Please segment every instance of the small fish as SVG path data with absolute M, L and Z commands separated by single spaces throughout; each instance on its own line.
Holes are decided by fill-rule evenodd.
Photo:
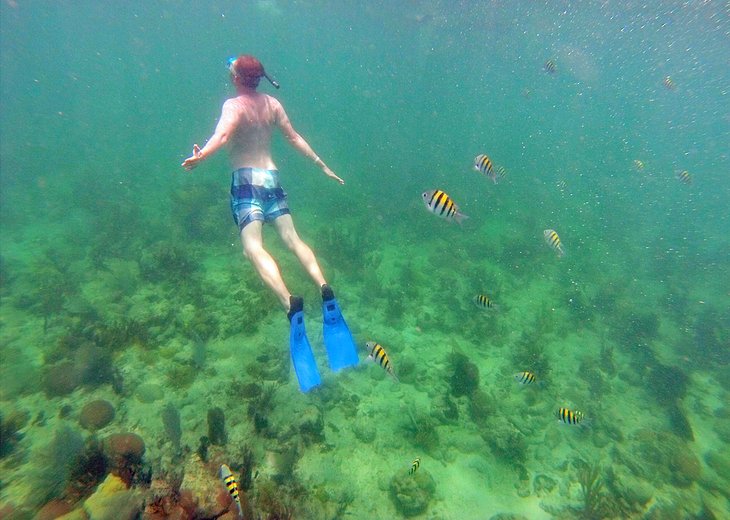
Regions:
M 369 352 L 368 359 L 369 359 L 377 363 L 389 374 L 393 377 L 397 383 L 398 379 L 394 372 L 388 356 L 383 347 L 378 342 L 370 341 L 365 344 Z
M 409 475 L 413 475 L 417 471 L 420 466 L 420 457 L 415 458 L 412 463 L 409 471 Z
M 529 371 L 523 371 L 514 375 L 515 380 L 524 385 L 527 384 L 531 384 L 536 381 L 536 377 L 534 373 Z
M 478 294 L 473 298 L 473 302 L 474 302 L 476 306 L 482 309 L 491 309 L 496 310 L 496 306 L 492 300 L 487 296 L 482 294 Z
M 430 212 L 447 220 L 455 219 L 459 224 L 467 217 L 459 212 L 459 208 L 449 196 L 443 191 L 438 189 L 422 193 L 423 200 Z
M 556 415 L 557 415 L 559 421 L 567 424 L 571 424 L 576 425 L 583 421 L 584 417 L 585 417 L 583 413 L 579 411 L 574 411 L 567 408 L 559 408 Z
M 237 506 L 239 517 L 243 518 L 243 512 L 239 492 L 238 484 L 228 465 L 222 464 L 219 470 L 219 476 Z
M 495 171 L 497 176 L 501 179 L 502 179 L 506 178 L 507 174 L 507 169 L 506 171 L 505 167 L 500 165 L 495 167 Z
M 480 154 L 475 157 L 474 162 L 474 168 L 492 180 L 496 185 L 497 181 L 497 175 L 493 168 L 493 164 L 490 158 L 485 154 Z
M 642 171 L 644 168 L 644 164 L 641 160 L 637 159 L 636 158 L 633 162 L 634 168 L 638 171 Z
M 557 66 L 554 60 L 553 59 L 549 59 L 545 62 L 544 66 L 544 70 L 549 74 L 554 74 L 557 70 Z
M 672 91 L 676 90 L 676 85 L 674 81 L 670 76 L 666 76 L 663 80 L 663 84 L 668 90 L 672 90 Z
M 565 180 L 561 179 L 556 182 L 556 185 L 561 192 L 565 190 L 567 187 L 567 183 Z
M 551 229 L 545 229 L 544 232 L 544 237 L 547 244 L 551 247 L 557 252 L 559 257 L 563 257 L 565 253 L 561 243 L 561 241 L 557 232 Z
M 689 185 L 691 185 L 693 180 L 691 174 L 686 170 L 684 170 L 679 173 L 676 176 L 677 179 L 684 184 Z

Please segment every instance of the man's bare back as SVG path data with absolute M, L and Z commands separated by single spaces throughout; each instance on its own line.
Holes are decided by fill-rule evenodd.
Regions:
M 277 120 L 277 114 L 282 108 L 280 103 L 274 98 L 265 94 L 256 92 L 251 94 L 243 94 L 226 101 L 223 107 L 223 117 L 231 117 L 235 128 L 229 140 L 229 155 L 232 168 L 255 167 L 270 170 L 277 169 L 271 155 L 271 139 L 273 127 Z

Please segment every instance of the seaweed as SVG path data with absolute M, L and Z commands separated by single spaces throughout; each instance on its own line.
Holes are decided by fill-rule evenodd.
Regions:
M 552 326 L 543 325 L 543 320 L 541 317 L 535 327 L 530 331 L 524 330 L 513 349 L 512 356 L 512 366 L 519 367 L 525 367 L 519 370 L 527 369 L 539 375 L 542 381 L 547 382 L 551 370 L 549 362 L 545 352 L 545 332 L 543 327 L 552 328 Z
M 59 259 L 57 254 L 51 251 L 46 251 L 43 255 L 36 259 L 22 276 L 23 286 L 16 290 L 15 304 L 20 308 L 27 308 L 44 319 L 44 332 L 46 332 L 51 318 L 62 311 L 65 302 L 70 296 L 78 291 L 78 284 L 74 280 L 69 271 L 69 266 Z
M 207 414 L 208 432 L 208 437 L 210 440 L 211 444 L 222 446 L 227 443 L 227 435 L 225 425 L 225 416 L 223 410 L 217 406 L 208 410 Z
M 75 430 L 64 424 L 55 430 L 53 437 L 47 444 L 34 451 L 33 458 L 38 461 L 43 461 L 42 465 L 37 467 L 35 471 L 29 478 L 32 484 L 32 488 L 36 490 L 33 497 L 41 504 L 51 499 L 60 497 L 70 478 L 74 473 L 74 469 L 78 467 L 77 463 L 84 449 L 84 442 L 82 436 Z
M 409 421 L 402 426 L 406 434 L 412 441 L 415 446 L 422 448 L 425 452 L 433 453 L 439 445 L 440 439 L 436 427 L 436 421 L 430 416 L 423 415 L 416 418 L 407 410 Z
M 11 413 L 6 419 L 0 411 L 0 459 L 10 454 L 14 449 L 17 444 L 22 438 L 22 434 L 20 431 L 27 423 L 29 419 L 29 413 L 26 411 Z
M 258 434 L 262 434 L 266 436 L 270 436 L 274 433 L 270 430 L 268 417 L 273 409 L 276 390 L 278 385 L 275 383 L 266 383 L 262 385 L 260 393 L 249 401 L 247 412 L 248 416 L 253 422 L 254 429 Z
M 168 403 L 162 408 L 161 417 L 164 429 L 168 438 L 172 444 L 176 454 L 179 452 L 182 433 L 181 423 L 179 411 L 177 409 L 172 403 Z
M 195 366 L 191 363 L 172 363 L 169 367 L 166 373 L 168 385 L 172 388 L 178 390 L 184 390 L 191 386 L 199 373 Z
M 577 511 L 579 518 L 587 520 L 599 520 L 608 516 L 605 495 L 602 493 L 603 489 L 603 481 L 601 477 L 601 468 L 597 462 L 588 463 L 580 459 L 574 462 L 574 466 L 577 470 L 577 478 L 581 488 L 582 498 L 582 503 L 581 508 Z
M 191 250 L 173 241 L 160 241 L 144 251 L 139 260 L 141 276 L 146 280 L 157 282 L 169 282 L 179 286 L 181 281 L 189 282 L 197 273 L 200 266 Z
M 470 396 L 479 388 L 479 369 L 465 354 L 454 351 L 449 357 L 449 362 L 451 375 L 450 380 L 451 394 L 456 397 L 465 396 Z

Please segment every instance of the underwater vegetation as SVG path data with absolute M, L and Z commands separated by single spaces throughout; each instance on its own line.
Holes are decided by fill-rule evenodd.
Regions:
M 449 379 L 451 394 L 455 397 L 467 396 L 469 397 L 479 388 L 479 368 L 463 353 L 454 351 L 450 355 L 448 361 L 451 375 Z
M 199 243 L 212 244 L 221 244 L 230 238 L 232 226 L 226 225 L 231 223 L 230 218 L 221 202 L 220 191 L 220 183 L 214 179 L 187 184 L 185 189 L 176 189 L 169 192 L 171 207 L 170 214 L 173 233 L 187 243 L 191 240 Z
M 182 433 L 180 414 L 177 408 L 171 403 L 167 403 L 162 409 L 161 414 L 161 418 L 166 436 L 172 444 L 176 455 L 179 452 Z
M 10 454 L 14 449 L 17 444 L 22 438 L 22 433 L 19 431 L 26 426 L 30 418 L 30 416 L 27 411 L 12 411 L 6 418 L 0 411 L 0 459 Z
M 601 469 L 597 462 L 589 463 L 580 460 L 575 463 L 577 470 L 577 477 L 580 484 L 582 496 L 582 507 L 579 512 L 579 518 L 587 520 L 599 520 L 608 516 L 608 512 L 605 509 L 605 498 L 603 492 L 603 482 L 601 478 Z
M 401 426 L 407 439 L 410 439 L 414 446 L 419 447 L 428 453 L 432 453 L 439 448 L 440 439 L 436 428 L 437 424 L 435 419 L 429 415 L 419 415 L 415 417 L 408 411 L 408 420 Z
M 712 308 L 708 308 L 699 313 L 693 325 L 694 335 L 694 342 L 691 342 L 682 349 L 691 353 L 690 360 L 702 361 L 702 366 L 717 364 L 727 366 L 730 362 L 730 325 L 730 315 L 726 313 L 724 315 Z
M 523 330 L 523 331 L 513 347 L 511 361 L 512 365 L 516 367 L 523 367 L 540 376 L 540 380 L 548 383 L 551 370 L 549 361 L 545 351 L 546 343 L 548 340 L 547 333 L 554 325 L 546 325 L 547 317 L 547 312 L 542 312 L 537 322 L 532 328 Z
M 193 277 L 197 274 L 200 268 L 200 263 L 190 248 L 173 241 L 158 241 L 144 250 L 139 259 L 140 272 L 144 280 L 155 282 L 165 282 L 173 284 L 179 284 L 184 281 L 183 286 L 188 285 Z
M 79 289 L 78 282 L 71 273 L 69 264 L 60 253 L 52 250 L 46 250 L 43 254 L 36 257 L 28 266 L 20 271 L 14 283 L 12 300 L 15 306 L 21 309 L 26 309 L 44 318 L 44 332 L 48 329 L 49 321 L 62 312 L 66 300 L 76 293 Z
M 226 444 L 228 440 L 225 424 L 225 416 L 223 410 L 219 407 L 215 407 L 208 410 L 207 414 L 208 438 L 211 444 L 221 446 Z

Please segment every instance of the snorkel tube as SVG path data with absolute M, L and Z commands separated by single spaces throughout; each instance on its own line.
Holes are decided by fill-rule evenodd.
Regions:
M 227 67 L 230 73 L 235 76 L 239 76 L 238 75 L 234 68 L 234 64 L 237 58 L 235 57 L 229 57 L 227 60 Z M 264 70 L 263 75 L 276 89 L 280 89 L 280 85 L 276 80 L 271 78 Z

